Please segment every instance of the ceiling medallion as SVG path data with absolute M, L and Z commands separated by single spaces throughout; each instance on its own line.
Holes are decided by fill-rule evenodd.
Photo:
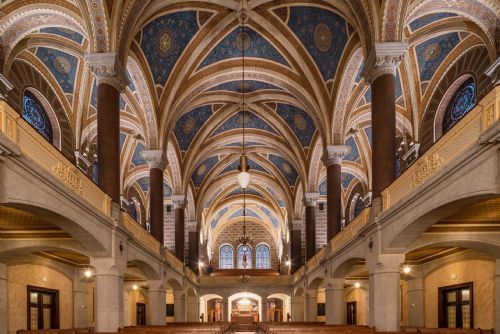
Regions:
M 236 38 L 236 45 L 239 50 L 247 50 L 250 48 L 251 44 L 250 36 L 249 35 L 246 31 L 239 32 Z
M 206 166 L 207 165 L 203 164 L 197 169 L 197 173 L 200 177 L 201 176 L 206 172 Z
M 289 164 L 285 162 L 285 163 L 282 164 L 282 169 L 286 172 L 284 173 L 290 174 L 292 172 L 291 168 Z
M 330 50 L 332 43 L 332 33 L 329 27 L 324 23 L 319 23 L 316 27 L 314 31 L 314 39 L 316 47 L 322 52 L 324 53 Z
M 297 113 L 294 117 L 294 123 L 297 127 L 299 130 L 303 131 L 306 129 L 307 125 L 305 120 L 302 115 L 298 114 Z
M 171 32 L 167 30 L 165 30 L 160 33 L 160 36 L 158 40 L 158 48 L 161 56 L 165 56 L 169 54 L 172 48 L 173 42 L 173 40 Z
M 61 56 L 57 56 L 54 60 L 54 64 L 55 68 L 59 73 L 64 74 L 68 74 L 71 70 L 72 67 L 69 61 L 65 58 Z
M 440 44 L 435 43 L 428 45 L 424 50 L 423 55 L 426 62 L 429 61 L 434 61 L 441 53 L 441 49 L 439 45 Z
M 191 117 L 188 117 L 183 126 L 183 132 L 186 136 L 187 135 L 191 133 L 192 133 L 195 127 L 195 121 L 194 117 L 190 116 Z

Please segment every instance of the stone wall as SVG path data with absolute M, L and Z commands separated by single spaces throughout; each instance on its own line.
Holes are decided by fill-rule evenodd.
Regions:
M 326 201 L 322 202 L 318 202 L 316 206 L 316 250 L 318 250 L 325 246 L 327 242 L 327 205 Z M 319 209 L 323 206 L 321 210 Z
M 175 253 L 175 231 L 174 212 L 174 208 L 172 204 L 169 204 L 169 205 L 165 205 L 164 210 L 164 244 L 167 249 L 174 253 Z M 168 208 L 170 205 L 170 212 L 168 212 Z

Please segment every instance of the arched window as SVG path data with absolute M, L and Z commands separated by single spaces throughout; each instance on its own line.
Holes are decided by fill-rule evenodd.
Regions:
M 234 268 L 234 264 L 233 260 L 234 256 L 233 251 L 233 247 L 229 245 L 224 245 L 220 248 L 219 261 L 219 269 L 232 269 Z
M 247 245 L 241 245 L 238 249 L 238 260 L 237 264 L 238 264 L 237 268 L 239 269 L 251 269 L 252 267 L 252 252 L 251 248 Z M 247 263 L 247 267 L 243 268 L 243 256 L 244 252 L 246 255 Z
M 53 133 L 51 124 L 48 116 L 40 101 L 36 98 L 34 94 L 27 90 L 26 90 L 23 97 L 23 109 L 22 116 L 29 124 L 35 128 L 35 130 L 51 143 L 53 142 Z
M 270 251 L 268 246 L 264 244 L 261 244 L 257 246 L 256 251 L 256 269 L 270 269 L 271 265 L 270 260 Z
M 442 124 L 443 134 L 447 132 L 450 129 L 463 117 L 475 106 L 476 102 L 476 86 L 473 78 L 471 77 L 464 82 L 457 90 L 454 94 L 449 103 L 447 107 L 444 115 Z

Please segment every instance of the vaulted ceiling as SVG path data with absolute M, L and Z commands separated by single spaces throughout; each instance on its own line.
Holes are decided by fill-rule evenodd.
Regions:
M 204 1 L 116 0 L 44 0 L 22 1 L 8 0 L 1 3 L 2 71 L 15 86 L 11 103 L 20 110 L 23 91 L 28 85 L 41 93 L 62 129 L 59 149 L 73 160 L 73 151 L 83 152 L 93 163 L 96 143 L 96 81 L 85 63 L 85 54 L 96 52 L 116 52 L 124 65 L 129 83 L 121 97 L 121 175 L 123 195 L 147 216 L 149 182 L 147 162 L 140 156 L 144 149 L 164 149 L 170 163 L 165 173 L 165 203 L 171 202 L 171 195 L 186 194 L 189 203 L 187 219 L 199 221 L 205 234 L 219 229 L 223 222 L 240 220 L 242 195 L 236 185 L 238 159 L 241 151 L 243 120 L 246 128 L 245 142 L 253 178 L 247 197 L 252 218 L 266 225 L 277 237 L 285 232 L 289 219 L 301 218 L 303 192 L 317 192 L 326 196 L 325 171 L 320 159 L 325 145 L 344 144 L 351 148 L 342 165 L 343 202 L 348 203 L 355 194 L 366 196 L 371 188 L 371 90 L 363 78 L 364 60 L 375 42 L 403 40 L 410 45 L 396 76 L 397 121 L 398 135 L 420 143 L 430 129 L 423 127 L 428 108 L 437 99 L 440 86 L 458 59 L 463 60 L 479 82 L 485 67 L 496 58 L 499 50 L 500 5 L 496 1 L 424 0 L 301 1 L 229 0 Z M 238 16 L 243 5 L 249 18 L 243 30 Z M 246 95 L 247 111 L 244 119 L 241 112 L 242 92 Z M 242 58 L 245 52 L 245 79 L 243 83 Z

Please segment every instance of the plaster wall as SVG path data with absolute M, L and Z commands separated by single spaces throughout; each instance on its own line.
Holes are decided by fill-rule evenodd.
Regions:
M 57 271 L 48 267 L 37 265 L 23 264 L 17 265 L 9 266 L 7 270 L 8 288 L 8 334 L 14 334 L 19 329 L 27 329 L 27 285 L 57 290 L 59 291 L 59 316 L 60 328 L 73 328 L 73 285 L 71 279 Z
M 136 306 L 137 303 L 144 303 L 146 304 L 146 298 L 144 293 L 141 288 L 137 290 L 132 290 L 127 293 L 128 295 L 128 303 L 127 307 L 128 311 L 126 315 L 126 319 L 125 323 L 126 323 L 131 326 L 133 326 L 137 325 Z M 146 310 L 146 314 L 152 310 L 148 309 L 148 305 L 146 305 Z
M 346 302 L 356 302 L 357 322 L 358 325 L 367 325 L 366 304 L 367 293 L 364 289 L 356 288 L 348 292 L 346 298 Z
M 474 328 L 490 329 L 495 327 L 494 320 L 494 298 L 495 288 L 494 283 L 495 263 L 491 261 L 479 260 L 468 260 L 445 265 L 427 275 L 424 280 L 425 292 L 425 327 L 438 328 L 438 288 L 462 283 L 473 282 Z

